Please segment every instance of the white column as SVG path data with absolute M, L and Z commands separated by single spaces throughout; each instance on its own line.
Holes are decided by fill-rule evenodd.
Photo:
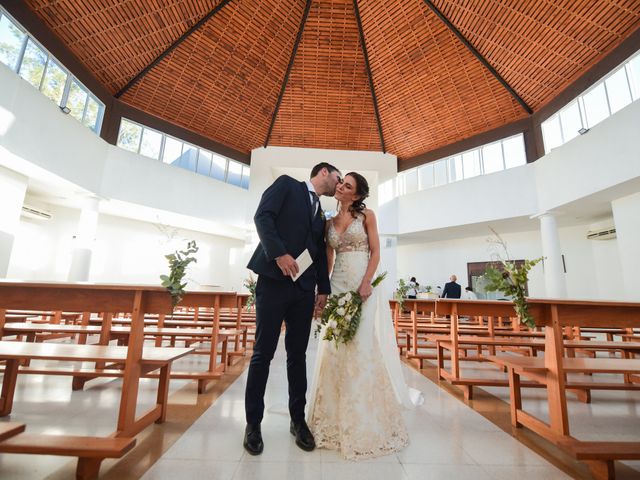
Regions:
M 559 237 L 555 215 L 549 211 L 538 216 L 540 223 L 540 228 L 543 254 L 544 258 L 544 273 L 547 298 L 566 298 L 567 294 L 566 283 Z
M 74 241 L 71 264 L 68 276 L 68 281 L 88 281 L 91 264 L 92 252 L 93 243 L 96 235 L 98 219 L 98 211 L 100 199 L 96 197 L 88 197 L 84 201 L 79 220 L 76 235 Z
M 640 301 L 640 291 L 637 278 L 640 270 L 640 192 L 615 200 L 611 203 L 614 219 L 616 231 L 618 249 L 622 273 L 624 288 L 624 298 L 633 301 Z
M 24 200 L 28 182 L 28 178 L 13 171 L 0 166 L 0 278 L 6 278 L 15 237 L 17 229 L 19 225 L 21 210 Z

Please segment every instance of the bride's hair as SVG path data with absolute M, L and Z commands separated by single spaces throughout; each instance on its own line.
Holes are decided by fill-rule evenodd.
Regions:
M 360 174 L 356 172 L 350 172 L 345 176 L 351 176 L 355 181 L 356 185 L 355 192 L 359 198 L 353 202 L 349 207 L 349 210 L 353 218 L 356 218 L 360 213 L 364 215 L 364 210 L 366 209 L 366 205 L 364 201 L 369 195 L 369 186 L 367 180 Z

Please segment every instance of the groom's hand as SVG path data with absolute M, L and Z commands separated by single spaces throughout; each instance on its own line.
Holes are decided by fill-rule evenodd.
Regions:
M 293 257 L 288 254 L 286 254 L 276 258 L 276 262 L 281 271 L 282 271 L 283 275 L 292 277 L 296 275 L 299 269 L 298 265 Z
M 321 312 L 324 308 L 327 302 L 327 297 L 329 297 L 325 294 L 319 294 L 316 296 L 315 309 L 316 311 Z

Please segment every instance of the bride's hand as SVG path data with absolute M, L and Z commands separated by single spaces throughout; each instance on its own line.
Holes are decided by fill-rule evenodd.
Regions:
M 373 289 L 369 281 L 364 283 L 362 283 L 358 289 L 358 293 L 361 297 L 363 301 L 365 301 L 372 295 Z

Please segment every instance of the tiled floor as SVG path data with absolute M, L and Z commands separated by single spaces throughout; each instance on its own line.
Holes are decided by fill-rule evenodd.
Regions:
M 273 363 L 266 398 L 267 410 L 263 424 L 265 451 L 261 456 L 253 457 L 245 453 L 242 444 L 244 425 L 244 389 L 247 374 L 238 366 L 235 371 L 240 375 L 234 382 L 231 375 L 214 385 L 223 394 L 218 398 L 195 394 L 195 382 L 172 381 L 168 422 L 162 425 L 149 427 L 138 438 L 138 446 L 122 460 L 106 460 L 101 470 L 102 478 L 121 480 L 143 476 L 145 480 L 164 479 L 386 479 L 555 479 L 572 478 L 480 414 L 479 399 L 473 409 L 414 369 L 403 366 L 409 384 L 425 393 L 425 405 L 405 413 L 412 444 L 397 454 L 361 462 L 347 462 L 334 452 L 319 450 L 309 453 L 297 448 L 288 430 L 287 395 L 284 348 L 281 343 Z M 25 422 L 31 432 L 63 433 L 107 435 L 114 430 L 120 393 L 116 380 L 93 380 L 84 391 L 71 393 L 71 378 L 57 377 L 21 376 L 19 381 L 12 418 L 1 419 Z M 637 441 L 640 428 L 637 392 L 594 392 L 594 404 L 571 403 L 573 433 L 579 438 L 601 438 Z M 0 478 L 14 480 L 57 480 L 73 477 L 75 462 L 67 458 L 0 454 Z M 151 405 L 155 398 L 155 381 L 143 380 L 141 384 L 139 413 Z M 525 405 L 534 412 L 544 415 L 543 390 L 527 390 Z M 640 478 L 640 462 L 626 462 L 626 466 L 618 465 L 618 480 Z M 507 389 L 487 388 L 490 407 L 495 404 L 504 405 L 497 397 L 509 402 Z M 312 340 L 309 350 L 309 372 L 313 367 L 316 341 Z M 187 365 L 178 365 L 176 369 L 187 369 Z M 508 412 L 500 415 L 508 420 Z M 492 367 L 481 364 L 480 369 Z
M 415 371 L 404 367 L 410 384 L 425 393 L 425 404 L 415 410 L 405 412 L 411 438 L 411 445 L 397 454 L 360 462 L 345 461 L 333 451 L 319 450 L 308 453 L 297 448 L 288 429 L 289 419 L 286 413 L 287 390 L 284 363 L 284 348 L 281 344 L 273 364 L 265 400 L 267 411 L 262 426 L 265 448 L 261 456 L 253 457 L 245 453 L 242 446 L 244 419 L 243 401 L 246 371 L 214 404 L 162 457 L 142 478 L 149 480 L 184 478 L 245 479 L 421 479 L 510 479 L 516 477 L 520 480 L 544 478 L 555 479 L 570 478 L 487 420 Z M 309 371 L 314 360 L 315 351 L 311 345 L 309 355 Z

